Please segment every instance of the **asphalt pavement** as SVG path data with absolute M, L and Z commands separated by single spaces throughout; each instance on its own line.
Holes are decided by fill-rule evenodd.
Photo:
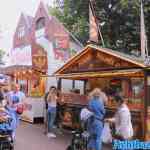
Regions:
M 69 133 L 65 132 L 61 133 L 56 131 L 57 137 L 54 139 L 50 138 L 50 140 L 44 133 L 44 129 L 43 125 L 35 125 L 23 122 L 22 121 L 18 129 L 17 130 L 17 134 L 15 144 L 15 150 L 66 150 L 66 149 L 69 144 L 71 139 L 71 135 Z M 102 150 L 111 150 L 111 148 L 109 148 L 106 146 L 102 148 L 104 149 Z

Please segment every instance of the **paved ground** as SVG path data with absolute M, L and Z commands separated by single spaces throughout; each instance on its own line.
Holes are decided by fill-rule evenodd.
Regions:
M 65 135 L 63 134 L 57 133 L 57 138 L 55 139 L 48 139 L 43 133 L 43 126 L 39 125 L 34 125 L 26 123 L 21 123 L 20 127 L 18 128 L 17 133 L 15 145 L 15 150 L 66 150 L 66 148 L 69 143 L 69 141 L 71 138 L 69 134 L 65 133 Z M 110 149 L 104 148 L 102 149 L 104 150 L 108 150 Z
M 26 123 L 21 123 L 20 127 L 18 128 L 17 133 L 15 145 L 15 150 L 65 150 L 69 142 L 69 138 L 67 138 L 67 135 L 61 135 L 59 134 L 56 139 L 48 139 L 46 135 L 43 134 L 43 126 L 39 125 L 34 125 Z

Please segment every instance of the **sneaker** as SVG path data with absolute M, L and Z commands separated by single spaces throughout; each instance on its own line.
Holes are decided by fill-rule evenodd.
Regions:
M 47 136 L 49 138 L 56 138 L 56 135 L 52 133 L 48 133 Z

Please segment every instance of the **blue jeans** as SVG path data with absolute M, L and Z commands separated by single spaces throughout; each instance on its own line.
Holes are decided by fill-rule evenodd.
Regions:
M 102 150 L 102 142 L 101 138 L 103 127 L 103 123 L 100 121 L 96 119 L 95 118 L 93 122 L 88 122 L 90 123 L 88 129 L 89 132 L 91 137 L 88 144 L 88 148 L 94 150 Z
M 47 114 L 48 120 L 47 119 L 48 123 L 48 132 L 51 132 L 52 130 L 52 128 L 54 124 L 56 116 L 56 107 L 49 107 L 48 110 Z

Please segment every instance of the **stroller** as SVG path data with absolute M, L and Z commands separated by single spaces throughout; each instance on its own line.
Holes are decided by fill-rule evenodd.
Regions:
M 75 131 L 72 131 L 72 139 L 70 144 L 67 148 L 66 150 L 87 150 L 87 146 L 88 142 L 90 136 L 86 129 L 85 128 L 83 129 L 79 129 Z
M 12 120 L 11 116 L 8 111 L 4 108 L 0 107 L 0 150 L 14 150 L 14 144 L 12 136 L 13 129 L 12 131 L 11 124 Z
M 85 108 L 86 109 L 81 110 L 80 119 L 80 129 L 77 130 L 72 132 L 72 139 L 70 144 L 67 148 L 66 150 L 88 150 L 88 143 L 90 139 L 90 134 L 88 133 L 87 126 L 89 118 L 93 116 L 93 113 L 92 113 Z

